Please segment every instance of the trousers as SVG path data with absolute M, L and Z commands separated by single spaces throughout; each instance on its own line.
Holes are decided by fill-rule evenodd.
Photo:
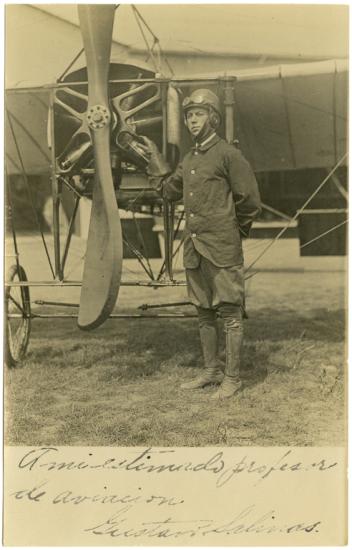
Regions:
M 234 304 L 236 306 L 244 306 L 244 274 L 243 265 L 227 267 L 220 267 L 216 266 L 206 258 L 201 257 L 199 267 L 191 269 L 186 269 L 186 275 L 188 294 L 190 300 L 196 307 L 200 307 L 205 309 L 220 308 L 222 303 Z

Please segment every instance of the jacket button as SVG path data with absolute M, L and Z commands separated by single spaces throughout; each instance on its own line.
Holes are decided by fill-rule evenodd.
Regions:
M 192 233 L 191 236 L 194 238 L 197 236 L 196 233 Z
M 193 174 L 195 174 L 195 169 L 192 169 L 190 173 Z
M 193 192 L 190 192 L 189 195 L 192 196 L 193 196 Z
M 190 217 L 194 218 L 192 217 L 194 217 L 194 213 L 190 213 Z

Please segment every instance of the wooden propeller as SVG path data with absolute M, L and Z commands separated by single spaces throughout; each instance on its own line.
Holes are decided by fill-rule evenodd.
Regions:
M 121 280 L 123 245 L 120 219 L 113 184 L 110 155 L 110 137 L 111 115 L 108 98 L 108 80 L 115 5 L 78 5 L 78 13 L 86 58 L 88 75 L 88 102 L 87 119 L 92 139 L 95 162 L 95 178 L 90 222 L 79 309 L 78 326 L 82 329 L 88 330 L 98 327 L 108 318 L 115 305 Z

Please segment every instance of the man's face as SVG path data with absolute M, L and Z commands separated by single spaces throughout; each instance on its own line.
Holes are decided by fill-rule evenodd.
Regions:
M 209 113 L 207 108 L 201 107 L 193 107 L 188 109 L 186 113 L 186 121 L 188 129 L 193 137 L 196 138 L 201 132 L 204 134 L 211 128 L 209 118 Z

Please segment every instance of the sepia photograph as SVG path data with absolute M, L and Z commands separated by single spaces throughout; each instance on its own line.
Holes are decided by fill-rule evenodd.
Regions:
M 346 544 L 347 353 L 348 147 L 348 73 L 349 7 L 345 4 L 6 4 L 5 9 L 4 197 L 5 201 L 4 365 L 5 531 L 9 544 L 116 545 L 239 545 L 280 545 Z M 36 520 L 28 521 L 35 501 L 55 531 L 39 533 Z M 111 467 L 130 496 L 118 496 L 103 476 Z M 236 476 L 244 504 L 231 516 L 231 484 Z M 73 508 L 83 524 L 77 529 L 55 511 Z M 292 497 L 291 507 L 276 492 L 282 478 Z M 190 510 L 196 519 L 174 529 Z M 23 521 L 27 528 L 15 535 L 13 522 Z M 261 508 L 264 493 L 269 495 L 270 511 Z M 194 503 L 187 489 L 193 484 L 198 487 Z M 103 520 L 87 521 L 97 508 Z M 246 476 L 261 483 L 247 488 Z M 274 513 L 280 501 L 282 520 Z M 72 474 L 85 469 L 78 482 Z M 317 499 L 317 516 L 311 513 Z

